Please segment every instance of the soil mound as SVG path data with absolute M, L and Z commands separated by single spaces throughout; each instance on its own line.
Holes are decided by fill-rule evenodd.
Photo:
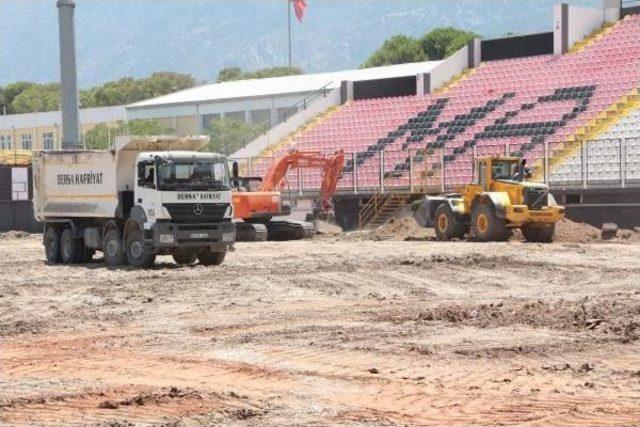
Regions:
M 558 242 L 583 243 L 588 243 L 603 242 L 601 235 L 601 230 L 589 224 L 576 222 L 572 221 L 568 219 L 564 219 L 556 224 L 555 241 Z M 619 243 L 623 242 L 636 243 L 640 242 L 640 232 L 633 230 L 620 229 L 617 233 L 616 237 L 610 240 L 605 240 L 608 242 L 615 242 Z
M 406 216 L 401 218 L 392 218 L 386 223 L 377 229 L 374 233 L 375 238 L 381 240 L 396 240 L 400 241 L 405 240 L 428 240 L 433 236 L 432 231 L 420 226 L 412 216 Z
M 575 222 L 565 218 L 556 224 L 555 236 L 554 241 L 560 242 L 583 243 L 588 243 L 601 241 L 600 230 L 592 225 L 584 223 Z

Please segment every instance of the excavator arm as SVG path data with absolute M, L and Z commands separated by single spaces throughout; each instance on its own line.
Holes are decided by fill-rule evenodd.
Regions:
M 342 169 L 343 169 L 345 157 L 343 150 L 338 151 L 331 156 L 327 156 L 319 152 L 294 150 L 276 161 L 268 171 L 263 180 L 260 187 L 260 191 L 270 192 L 278 190 L 282 185 L 286 175 L 289 171 L 299 169 L 322 169 L 323 174 L 320 192 L 320 209 L 324 212 L 328 212 L 332 207 L 331 199 L 335 193 Z

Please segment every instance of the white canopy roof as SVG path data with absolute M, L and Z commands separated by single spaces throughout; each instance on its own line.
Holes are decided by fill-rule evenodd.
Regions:
M 126 107 L 130 109 L 192 103 L 210 102 L 228 99 L 234 99 L 254 97 L 262 97 L 287 94 L 311 92 L 319 90 L 325 86 L 329 89 L 338 88 L 342 81 L 358 81 L 411 76 L 429 72 L 442 61 L 431 61 L 427 62 L 403 64 L 363 69 L 314 74 L 226 82 L 210 84 L 181 91 L 132 104 Z

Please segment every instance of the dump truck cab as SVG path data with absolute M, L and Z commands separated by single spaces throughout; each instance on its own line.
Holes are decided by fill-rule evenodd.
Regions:
M 475 240 L 486 241 L 496 241 L 505 240 L 510 236 L 513 229 L 520 228 L 528 241 L 547 242 L 552 240 L 555 229 L 555 223 L 564 218 L 565 209 L 557 204 L 547 185 L 543 183 L 529 181 L 531 174 L 526 167 L 526 160 L 515 157 L 486 157 L 475 160 L 474 181 L 460 188 L 458 192 L 437 196 L 427 196 L 416 209 L 416 219 L 424 225 L 433 225 L 440 240 L 449 240 L 453 238 L 463 238 L 468 232 Z

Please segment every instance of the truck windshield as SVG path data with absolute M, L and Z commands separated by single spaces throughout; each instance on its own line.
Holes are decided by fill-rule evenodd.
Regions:
M 222 160 L 202 160 L 188 161 L 176 160 L 167 162 L 161 161 L 158 162 L 158 184 L 160 190 L 171 191 L 216 191 L 229 190 L 229 181 L 226 161 Z

